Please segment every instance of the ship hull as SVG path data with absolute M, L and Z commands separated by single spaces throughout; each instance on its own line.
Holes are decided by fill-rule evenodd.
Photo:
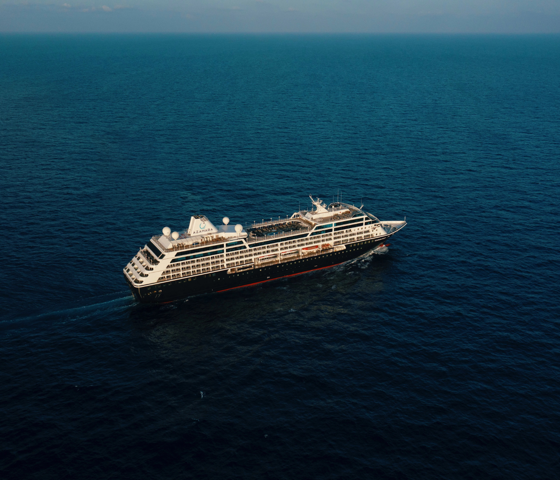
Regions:
M 339 251 L 332 249 L 328 251 L 301 257 L 290 261 L 277 262 L 236 273 L 228 273 L 227 269 L 191 277 L 185 277 L 140 288 L 132 285 L 126 276 L 127 283 L 137 301 L 144 303 L 158 304 L 165 303 L 207 293 L 219 292 L 251 286 L 261 283 L 331 267 L 348 261 L 358 257 L 379 246 L 387 237 L 368 240 L 346 245 L 346 249 Z

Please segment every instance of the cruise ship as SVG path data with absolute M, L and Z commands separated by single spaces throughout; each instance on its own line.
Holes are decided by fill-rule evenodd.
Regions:
M 164 227 L 161 235 L 154 236 L 132 259 L 123 270 L 125 278 L 135 298 L 141 303 L 165 303 L 196 295 L 244 287 L 338 265 L 372 251 L 383 252 L 387 250 L 386 240 L 407 225 L 405 221 L 381 221 L 360 207 L 337 201 L 327 206 L 322 200 L 310 197 L 313 205 L 310 210 L 301 210 L 288 217 L 255 223 L 245 228 L 240 224 L 232 226 L 227 217 L 223 218 L 223 225 L 215 227 L 205 215 L 192 215 L 187 231 L 181 234 Z

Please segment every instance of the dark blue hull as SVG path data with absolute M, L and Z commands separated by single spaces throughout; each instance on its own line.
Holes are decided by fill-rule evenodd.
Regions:
M 284 261 L 236 273 L 229 273 L 225 270 L 218 271 L 196 276 L 182 278 L 143 287 L 133 286 L 127 278 L 127 283 L 136 299 L 143 303 L 164 303 L 206 293 L 219 292 L 244 287 L 334 266 L 358 257 L 381 244 L 387 237 L 372 239 L 346 245 L 346 249 L 339 251 L 330 250 L 290 261 Z

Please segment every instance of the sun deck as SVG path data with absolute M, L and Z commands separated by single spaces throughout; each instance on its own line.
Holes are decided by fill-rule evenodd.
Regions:
M 306 231 L 310 229 L 310 225 L 299 219 L 291 219 L 287 221 L 284 220 L 265 222 L 247 229 L 247 232 L 250 239 L 260 238 L 261 239 L 264 237 L 275 236 L 279 234 L 285 234 L 304 230 Z
M 335 221 L 338 221 L 351 218 L 357 214 L 353 211 L 349 211 L 346 209 L 337 209 L 335 210 L 328 210 L 329 215 L 324 215 L 319 221 L 315 221 L 312 223 L 319 225 Z M 313 213 L 313 211 L 303 210 L 297 213 L 305 220 L 310 221 L 305 218 L 308 213 Z

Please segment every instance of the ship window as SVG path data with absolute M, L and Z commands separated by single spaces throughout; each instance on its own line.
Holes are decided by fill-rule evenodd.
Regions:
M 337 226 L 339 226 L 349 224 L 359 225 L 363 223 L 363 218 L 357 218 L 359 219 L 353 218 L 352 219 L 338 222 L 334 225 Z
M 337 227 L 335 227 L 335 231 L 339 231 L 348 229 L 357 227 L 356 226 L 356 224 L 350 224 L 352 225 L 348 225 Z
M 221 248 L 223 249 L 223 244 L 219 245 L 215 245 L 207 247 L 200 248 L 192 250 L 188 250 L 179 252 L 174 256 L 176 257 L 187 254 L 187 253 L 192 255 L 199 254 L 202 252 L 209 252 L 207 251 L 213 250 L 217 248 Z M 223 250 L 218 250 L 210 253 L 208 254 L 211 255 L 219 253 L 223 253 Z
M 147 246 L 151 251 L 154 256 L 158 258 L 162 258 L 164 255 L 164 253 L 151 241 L 149 241 L 147 245 Z
M 216 251 L 203 253 L 190 255 L 173 259 L 171 262 L 172 263 L 193 259 L 198 259 L 197 262 L 200 262 L 200 258 L 203 257 L 212 256 L 218 254 L 222 254 L 224 250 L 218 250 Z

